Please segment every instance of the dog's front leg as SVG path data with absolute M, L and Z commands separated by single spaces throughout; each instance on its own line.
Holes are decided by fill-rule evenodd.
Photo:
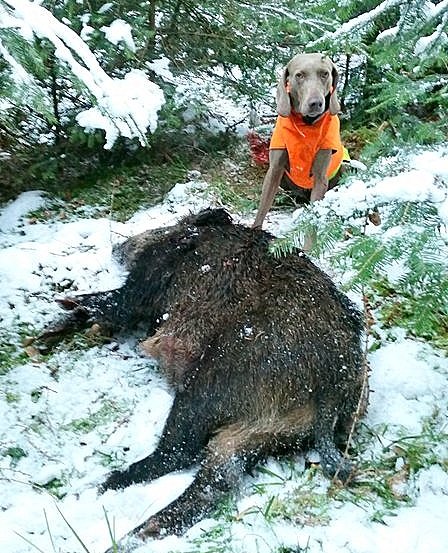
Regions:
M 312 165 L 312 175 L 314 179 L 314 184 L 310 198 L 311 203 L 324 197 L 328 189 L 328 182 L 327 171 L 331 160 L 332 150 L 328 149 L 322 149 L 317 152 Z
M 312 174 L 314 178 L 314 184 L 311 192 L 310 199 L 311 204 L 315 201 L 323 199 L 328 189 L 328 182 L 327 171 L 331 160 L 332 150 L 328 149 L 322 149 L 317 152 L 312 165 Z M 306 252 L 310 251 L 313 247 L 316 241 L 316 232 L 312 230 L 305 235 L 303 250 Z
M 288 162 L 288 154 L 286 149 L 272 149 L 269 153 L 269 161 L 270 165 L 263 182 L 262 194 L 257 214 L 254 222 L 252 226 L 254 228 L 261 227 L 265 217 L 272 205 L 275 195 L 277 192 Z

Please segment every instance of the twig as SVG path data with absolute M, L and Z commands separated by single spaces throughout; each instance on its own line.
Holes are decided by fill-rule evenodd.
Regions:
M 370 333 L 373 320 L 364 284 L 361 287 L 363 306 L 363 311 L 365 326 L 365 334 L 363 356 L 362 363 L 363 367 L 362 376 L 362 383 L 356 410 L 354 414 L 347 440 L 345 449 L 343 454 L 343 458 L 348 458 L 348 451 L 350 447 L 356 427 L 365 409 L 365 404 L 368 400 L 368 392 L 369 388 L 368 383 L 368 379 L 370 372 L 370 366 L 368 360 L 368 349 Z M 332 479 L 332 485 L 334 484 L 342 467 L 342 461 Z M 365 235 L 365 232 L 368 224 L 367 220 L 368 214 L 366 211 L 365 221 L 363 231 Z
M 51 530 L 50 527 L 46 511 L 44 508 L 44 515 L 47 529 L 50 539 L 54 553 L 57 553 Z
M 18 532 L 15 531 L 14 533 L 31 546 L 35 549 L 41 553 L 46 553 L 27 538 Z
M 368 346 L 370 334 L 371 323 L 372 319 L 367 297 L 364 291 L 364 285 L 362 289 L 364 310 L 364 317 L 366 330 L 364 343 L 363 360 L 363 369 L 362 384 L 357 406 L 348 437 L 346 447 L 344 451 L 344 456 L 347 456 L 350 445 L 353 437 L 354 431 L 365 409 L 364 408 L 365 402 L 367 398 L 368 388 L 368 377 L 370 373 L 370 366 L 367 358 L 368 354 Z
M 64 521 L 79 543 L 86 553 L 90 553 L 89 549 L 86 546 L 78 534 L 73 527 L 66 518 L 57 504 L 56 502 L 55 504 L 56 508 Z

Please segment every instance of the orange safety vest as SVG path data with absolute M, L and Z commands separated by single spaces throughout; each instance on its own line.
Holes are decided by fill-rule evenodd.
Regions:
M 270 144 L 270 149 L 286 149 L 289 157 L 289 168 L 287 174 L 293 183 L 299 187 L 309 189 L 313 188 L 314 182 L 311 172 L 314 159 L 318 149 L 331 149 L 333 153 L 327 172 L 329 178 L 334 177 L 342 162 L 344 153 L 340 135 L 340 122 L 338 116 L 327 112 L 312 124 L 305 123 L 301 115 L 293 112 L 287 117 L 278 116 Z

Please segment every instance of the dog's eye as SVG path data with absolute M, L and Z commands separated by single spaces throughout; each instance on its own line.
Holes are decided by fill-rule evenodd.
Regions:
M 327 71 L 322 71 L 320 77 L 321 75 L 322 80 L 326 80 L 329 76 L 329 72 Z
M 297 72 L 295 76 L 297 80 L 303 80 L 305 78 L 305 74 L 301 72 L 298 73 Z

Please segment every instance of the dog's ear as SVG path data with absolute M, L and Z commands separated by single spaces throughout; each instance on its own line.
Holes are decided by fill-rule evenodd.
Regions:
M 288 90 L 288 80 L 289 72 L 287 67 L 285 67 L 280 78 L 278 82 L 277 88 L 276 99 L 277 109 L 278 115 L 285 117 L 289 116 L 291 112 L 291 103 Z
M 338 73 L 336 66 L 331 61 L 332 69 L 332 88 L 330 93 L 329 110 L 332 115 L 338 114 L 341 109 L 340 103 L 338 99 L 337 93 Z

